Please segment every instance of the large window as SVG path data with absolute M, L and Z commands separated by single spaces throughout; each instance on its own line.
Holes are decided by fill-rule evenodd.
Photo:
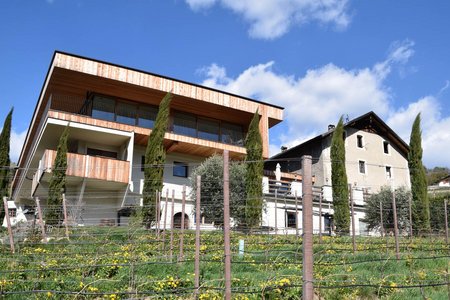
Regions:
M 219 142 L 236 145 L 243 146 L 244 136 L 242 126 L 218 121 L 218 120 L 202 118 L 189 114 L 175 111 L 173 123 L 173 133 L 195 137 L 202 139 Z
M 147 128 L 152 128 L 156 119 L 158 108 L 150 105 L 138 105 L 131 102 L 122 101 L 102 96 L 95 95 L 92 100 L 92 106 L 91 117 L 109 121 L 113 121 L 134 126 L 146 127 Z
M 116 121 L 122 123 L 130 125 L 136 125 L 136 117 L 137 109 L 136 105 L 130 104 L 128 103 L 118 102 L 116 108 Z
M 92 111 L 92 117 L 95 118 L 101 119 L 103 120 L 114 121 L 115 117 L 115 100 L 113 99 L 108 98 L 99 96 L 95 96 L 93 100 Z
M 138 117 L 138 126 L 148 128 L 153 128 L 157 113 L 158 113 L 158 108 L 150 106 L 139 106 Z
M 197 137 L 197 126 L 196 117 L 192 115 L 178 112 L 174 115 L 173 131 L 174 133 L 188 136 Z
M 214 120 L 202 119 L 198 119 L 198 138 L 214 141 L 219 141 L 219 136 L 220 132 L 219 122 Z
M 172 132 L 177 134 L 194 137 L 211 141 L 220 142 L 240 146 L 244 146 L 244 137 L 243 126 L 224 122 L 218 120 L 200 117 L 192 114 L 175 111 L 173 115 L 173 122 L 171 125 Z M 153 128 L 158 111 L 158 107 L 144 104 L 133 104 L 133 102 L 120 100 L 110 97 L 94 95 L 92 99 L 92 104 L 91 117 L 99 119 L 117 122 L 134 126 L 138 126 L 148 128 Z M 88 114 L 88 111 L 84 113 Z
M 223 143 L 232 144 L 243 146 L 244 142 L 244 138 L 243 133 L 242 126 L 237 125 L 223 122 L 221 128 L 221 140 Z

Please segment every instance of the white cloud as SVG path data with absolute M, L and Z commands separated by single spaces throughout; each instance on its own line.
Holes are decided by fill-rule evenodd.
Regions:
M 443 94 L 450 86 L 450 81 L 448 80 L 446 80 L 444 86 L 439 90 L 438 94 L 439 96 Z
M 443 117 L 440 112 L 441 106 L 438 100 L 433 96 L 426 96 L 410 104 L 406 107 L 403 107 L 392 113 L 386 122 L 408 143 L 409 143 L 412 124 L 418 113 L 421 113 L 422 145 L 424 151 L 423 162 L 427 167 L 442 166 L 450 166 L 450 156 L 446 154 L 450 146 L 450 117 Z
M 208 8 L 214 5 L 216 1 L 217 0 L 186 0 L 191 9 L 195 10 L 195 11 Z
M 22 132 L 17 132 L 13 129 L 11 132 L 10 147 L 10 160 L 13 162 L 17 163 L 24 143 L 25 137 L 26 139 L 27 130 L 26 130 Z
M 441 163 L 450 166 L 450 158 L 444 158 L 433 150 L 441 147 L 432 147 L 433 143 L 438 142 L 442 145 L 449 147 L 450 139 L 445 131 L 450 120 L 441 117 L 439 111 L 439 102 L 433 97 L 429 96 L 412 103 L 408 107 L 396 109 L 392 103 L 392 98 L 389 88 L 385 86 L 385 79 L 394 67 L 401 67 L 410 59 L 414 52 L 412 41 L 407 40 L 394 43 L 384 61 L 377 63 L 371 68 L 365 68 L 349 70 L 330 64 L 314 69 L 310 69 L 301 77 L 277 73 L 273 69 L 274 61 L 249 67 L 235 78 L 228 77 L 225 68 L 214 64 L 201 70 L 206 77 L 202 84 L 279 105 L 285 107 L 285 119 L 282 123 L 288 128 L 281 133 L 271 134 L 271 155 L 279 151 L 281 145 L 293 146 L 326 130 L 328 124 L 337 122 L 341 115 L 347 115 L 351 119 L 372 110 L 387 121 L 408 143 L 412 121 L 418 112 L 422 112 L 424 133 L 425 163 L 430 166 Z M 271 132 L 276 132 L 276 128 Z
M 209 8 L 218 3 L 224 7 L 231 10 L 235 13 L 241 15 L 250 25 L 249 32 L 250 36 L 255 38 L 270 39 L 279 37 L 286 33 L 292 26 L 298 25 L 302 25 L 309 22 L 318 22 L 322 24 L 332 24 L 338 29 L 346 28 L 350 22 L 350 17 L 348 13 L 348 0 L 328 0 L 324 1 L 310 0 L 280 0 L 276 1 L 270 0 L 186 0 L 191 9 L 196 11 Z
M 413 48 L 415 43 L 408 39 L 401 41 L 396 41 L 391 44 L 389 48 L 390 48 L 388 55 L 386 60 L 376 64 L 373 68 L 374 72 L 381 78 L 379 79 L 384 79 L 391 71 L 391 67 L 396 64 L 399 65 L 403 65 L 407 63 L 409 59 L 413 56 L 415 52 Z M 401 68 L 400 72 L 405 73 L 405 71 Z

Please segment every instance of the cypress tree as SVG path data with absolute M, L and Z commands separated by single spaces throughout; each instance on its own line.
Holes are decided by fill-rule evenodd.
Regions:
M 410 174 L 412 201 L 413 223 L 413 229 L 417 232 L 424 232 L 430 230 L 430 213 L 429 202 L 427 192 L 427 183 L 425 169 L 422 163 L 422 158 L 423 150 L 421 144 L 421 128 L 420 124 L 421 120 L 420 112 L 416 117 L 412 127 L 410 139 L 410 147 L 408 155 L 408 163 Z
M 59 224 L 62 219 L 62 203 L 63 199 L 62 195 L 65 191 L 66 183 L 67 157 L 68 146 L 67 146 L 69 131 L 69 126 L 66 126 L 59 140 L 57 148 L 55 161 L 52 170 L 52 174 L 50 179 L 48 191 L 47 208 L 45 214 L 46 224 L 51 225 L 55 225 Z
M 332 136 L 330 153 L 331 161 L 331 167 L 332 173 L 331 177 L 332 183 L 332 190 L 334 213 L 334 221 L 336 228 L 336 232 L 339 234 L 349 234 L 350 219 L 348 189 L 348 184 L 345 163 L 345 145 L 343 137 L 344 130 L 343 127 L 343 118 L 341 117 Z
M 142 219 L 143 224 L 149 229 L 155 220 L 156 206 L 156 193 L 161 191 L 163 186 L 163 173 L 166 156 L 165 150 L 163 144 L 165 132 L 167 131 L 170 108 L 170 103 L 172 99 L 172 93 L 167 93 L 160 104 L 154 127 L 149 137 L 145 155 L 144 178 L 143 198 Z
M 3 197 L 9 196 L 9 188 L 11 172 L 10 171 L 10 154 L 9 156 L 10 148 L 10 138 L 11 126 L 13 109 L 12 107 L 4 122 L 3 128 L 0 137 L 0 220 L 3 221 L 4 216 Z
M 246 137 L 245 144 L 247 154 L 246 157 L 246 174 L 245 178 L 247 199 L 246 214 L 247 225 L 251 228 L 259 226 L 261 222 L 263 204 L 262 195 L 262 190 L 263 160 L 262 154 L 263 150 L 262 145 L 262 139 L 259 127 L 260 116 L 257 109 L 254 115 L 249 126 L 249 129 Z

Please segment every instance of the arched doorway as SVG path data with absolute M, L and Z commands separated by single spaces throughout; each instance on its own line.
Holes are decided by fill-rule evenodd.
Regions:
M 182 214 L 180 211 L 173 216 L 173 220 L 174 228 L 178 228 L 179 229 L 181 228 L 181 224 Z M 184 223 L 184 229 L 188 229 L 189 227 L 189 218 L 187 214 L 185 212 Z

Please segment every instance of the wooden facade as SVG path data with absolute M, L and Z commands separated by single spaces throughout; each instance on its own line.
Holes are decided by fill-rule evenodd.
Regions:
M 117 182 L 126 184 L 129 182 L 130 168 L 130 162 L 115 159 L 78 154 L 74 153 L 67 153 L 67 166 L 66 175 L 71 176 L 84 178 L 101 180 Z M 45 150 L 44 154 L 40 162 L 38 170 L 33 177 L 33 183 L 32 188 L 33 194 L 40 182 L 44 173 L 51 173 L 52 168 L 56 157 L 56 150 Z

